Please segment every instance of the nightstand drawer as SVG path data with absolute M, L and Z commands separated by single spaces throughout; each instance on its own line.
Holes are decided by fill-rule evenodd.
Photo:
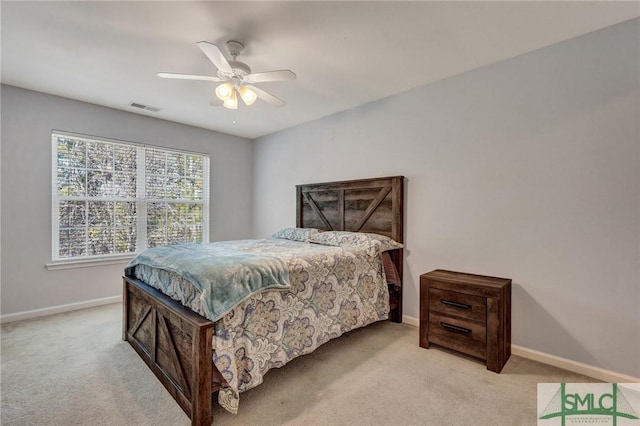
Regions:
M 439 345 L 476 357 L 487 361 L 487 348 L 486 344 L 475 342 L 470 343 L 468 342 L 462 342 L 458 339 L 443 335 L 433 334 L 429 338 L 429 342 Z
M 438 314 L 433 312 L 429 314 L 429 330 L 430 334 L 436 334 L 441 335 L 464 342 L 486 345 L 486 327 L 484 323 L 478 323 Z
M 449 315 L 453 315 L 465 318 L 472 319 L 484 322 L 486 319 L 486 299 L 485 297 L 435 288 L 429 288 L 429 310 Z

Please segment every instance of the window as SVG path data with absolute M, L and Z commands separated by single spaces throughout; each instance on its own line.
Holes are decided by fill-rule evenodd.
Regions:
M 53 132 L 53 260 L 84 259 L 111 257 L 138 252 L 148 247 L 183 242 L 208 242 L 209 159 L 206 155 L 70 134 Z

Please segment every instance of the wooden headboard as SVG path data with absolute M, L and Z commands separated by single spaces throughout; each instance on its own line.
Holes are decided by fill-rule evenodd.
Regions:
M 403 244 L 404 194 L 404 176 L 389 177 L 297 185 L 296 227 L 316 228 L 327 231 L 328 230 L 377 233 L 388 236 Z M 402 322 L 402 285 L 394 287 L 390 294 L 391 306 L 390 319 L 395 322 Z M 388 252 L 402 280 L 403 249 Z

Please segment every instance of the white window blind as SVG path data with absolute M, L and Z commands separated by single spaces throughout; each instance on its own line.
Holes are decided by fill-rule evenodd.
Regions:
M 185 242 L 208 242 L 209 174 L 209 159 L 207 155 L 53 131 L 53 192 L 53 260 L 106 258 L 138 252 L 148 247 Z

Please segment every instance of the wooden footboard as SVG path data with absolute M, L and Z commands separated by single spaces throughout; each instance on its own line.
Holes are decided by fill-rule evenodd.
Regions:
M 212 425 L 212 392 L 218 390 L 221 376 L 212 362 L 212 336 L 214 323 L 202 317 L 133 277 L 125 276 L 123 280 L 123 340 L 128 341 L 190 418 L 193 425 Z

